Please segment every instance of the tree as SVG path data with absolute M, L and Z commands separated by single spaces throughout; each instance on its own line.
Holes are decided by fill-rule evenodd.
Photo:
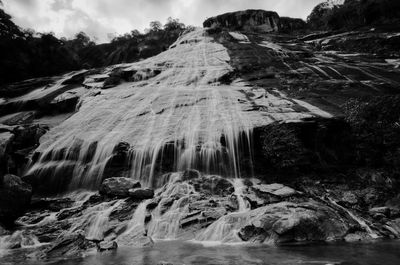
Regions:
M 164 26 L 164 30 L 168 31 L 179 30 L 184 30 L 185 28 L 185 24 L 179 22 L 179 19 L 174 19 L 170 17 L 167 19 L 167 23 Z
M 162 25 L 161 22 L 157 21 L 153 21 L 151 22 L 150 23 L 150 32 L 156 32 L 161 30 L 162 29 Z
M 94 43 L 87 34 L 82 31 L 75 35 L 75 40 L 78 45 L 82 47 L 86 47 L 94 45 Z
M 28 28 L 21 31 L 23 32 L 26 39 L 30 39 L 34 37 L 36 33 L 34 29 Z

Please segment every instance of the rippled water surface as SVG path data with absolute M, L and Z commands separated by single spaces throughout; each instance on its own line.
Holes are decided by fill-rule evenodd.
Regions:
M 351 243 L 333 244 L 288 246 L 278 247 L 241 245 L 219 246 L 206 247 L 198 244 L 179 242 L 166 241 L 157 243 L 154 247 L 148 248 L 120 248 L 116 251 L 90 254 L 84 258 L 57 260 L 42 262 L 32 259 L 20 263 L 19 259 L 26 254 L 17 251 L 8 256 L 0 258 L 0 264 L 33 264 L 48 265 L 52 264 L 73 265 L 93 265 L 112 264 L 121 265 L 144 264 L 158 264 L 161 262 L 176 264 L 199 264 L 203 265 L 218 264 L 239 264 L 347 264 L 374 265 L 396 265 L 400 264 L 400 241 L 392 241 L 373 243 Z

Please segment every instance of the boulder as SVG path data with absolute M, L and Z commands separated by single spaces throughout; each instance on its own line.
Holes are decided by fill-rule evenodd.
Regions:
M 342 239 L 346 235 L 349 228 L 345 219 L 332 209 L 325 205 L 314 201 L 296 204 L 288 202 L 282 202 L 261 207 L 244 214 L 248 220 L 246 224 L 238 227 L 240 238 L 245 241 L 256 242 L 261 243 L 267 241 L 271 241 L 278 244 L 283 243 L 311 241 L 326 241 L 338 239 Z
M 196 191 L 207 194 L 212 195 L 228 196 L 234 192 L 234 188 L 231 181 L 223 177 L 215 175 L 206 175 L 199 178 L 197 178 L 191 179 L 190 183 L 193 185 L 196 190 Z
M 30 203 L 32 193 L 32 189 L 30 185 L 22 181 L 19 177 L 9 174 L 8 174 L 0 178 L 0 222 L 9 225 L 15 220 L 22 215 L 29 205 Z
M 282 184 L 276 183 L 272 183 L 274 184 L 263 184 L 253 185 L 252 188 L 257 193 L 267 194 L 271 194 L 278 197 L 289 197 L 297 194 L 299 193 L 295 190 Z
M 293 189 L 289 187 L 286 186 L 280 189 L 278 189 L 272 192 L 272 194 L 273 194 L 280 197 L 289 197 L 294 195 L 298 192 Z
M 118 246 L 117 242 L 113 241 L 109 241 L 107 242 L 103 241 L 101 242 L 97 245 L 97 248 L 99 252 L 100 252 L 112 250 L 116 250 L 118 247 Z
M 134 189 L 129 189 L 129 195 L 132 199 L 137 200 L 141 200 L 150 199 L 154 197 L 154 190 L 149 188 L 138 188 Z
M 127 197 L 130 195 L 129 190 L 136 188 L 140 188 L 141 186 L 140 182 L 134 180 L 129 178 L 121 177 L 117 177 L 115 178 L 109 178 L 103 181 L 103 182 L 100 188 L 100 193 L 109 196 Z
M 183 181 L 188 180 L 194 179 L 196 178 L 200 178 L 201 174 L 199 171 L 192 169 L 188 169 L 184 171 L 182 175 L 182 179 Z
M 362 236 L 356 233 L 351 233 L 347 235 L 344 238 L 345 241 L 348 242 L 354 242 L 361 241 L 363 239 Z

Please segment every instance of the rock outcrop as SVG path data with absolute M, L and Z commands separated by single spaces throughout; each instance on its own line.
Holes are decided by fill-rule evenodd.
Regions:
M 100 193 L 109 196 L 113 196 L 126 197 L 130 196 L 132 192 L 129 191 L 136 188 L 140 188 L 141 186 L 140 182 L 134 180 L 129 178 L 121 177 L 117 177 L 115 178 L 109 178 L 103 181 L 103 182 L 100 188 Z M 141 192 L 136 192 L 135 195 L 139 195 L 137 194 Z
M 342 219 L 333 209 L 328 206 L 315 202 L 311 201 L 299 204 L 284 202 L 273 204 L 259 208 L 248 213 L 249 221 L 240 228 L 239 237 L 245 241 L 262 243 L 265 242 L 272 242 L 280 244 L 285 243 L 319 241 L 329 241 L 341 239 L 346 235 L 349 229 L 349 224 Z
M 250 242 L 276 244 L 322 241 L 356 241 L 381 238 L 400 238 L 400 128 L 399 68 L 398 33 L 366 29 L 343 33 L 326 32 L 302 36 L 305 25 L 301 20 L 281 18 L 274 12 L 248 10 L 221 15 L 204 22 L 208 29 L 195 29 L 182 35 L 167 51 L 146 60 L 103 68 L 69 73 L 59 77 L 20 83 L 1 91 L 8 97 L 0 100 L 0 176 L 9 173 L 25 176 L 21 179 L 31 184 L 36 198 L 29 205 L 30 187 L 14 175 L 5 175 L 0 184 L 0 220 L 8 230 L 0 231 L 1 240 L 7 243 L 5 248 L 23 248 L 46 243 L 43 250 L 47 257 L 76 256 L 90 250 L 112 250 L 120 246 L 152 247 L 159 240 L 170 239 L 225 243 Z M 22 170 L 30 162 L 27 172 Z M 17 231 L 11 225 L 15 220 Z
M 0 223 L 8 225 L 12 225 L 13 221 L 22 215 L 26 210 L 29 206 L 32 194 L 32 190 L 29 184 L 22 181 L 19 177 L 9 174 L 0 177 Z
M 247 10 L 245 11 L 241 11 L 223 14 L 215 17 L 208 18 L 203 24 L 204 27 L 213 28 L 225 28 L 233 30 L 246 30 L 260 32 L 270 32 L 279 30 L 279 15 L 275 12 L 260 10 Z

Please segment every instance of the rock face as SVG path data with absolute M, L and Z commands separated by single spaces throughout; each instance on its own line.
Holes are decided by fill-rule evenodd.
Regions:
M 308 27 L 307 23 L 303 20 L 302 19 L 298 19 L 287 17 L 280 17 L 280 24 L 279 31 L 283 33 L 289 33 L 305 31 Z
M 8 174 L 0 178 L 0 222 L 9 225 L 16 219 L 21 216 L 28 207 L 30 203 L 32 192 L 31 186 L 23 181 L 18 177 L 13 175 Z
M 0 122 L 8 124 L 0 126 L 3 155 L 8 160 L 3 172 L 15 172 L 29 161 L 31 166 L 23 179 L 31 183 L 37 196 L 43 189 L 54 193 L 72 191 L 61 197 L 35 200 L 25 214 L 17 220 L 20 231 L 3 231 L 12 247 L 23 247 L 23 241 L 50 243 L 46 250 L 49 256 L 76 255 L 96 247 L 99 251 L 113 249 L 117 246 L 150 246 L 159 239 L 197 240 L 226 243 L 247 242 L 282 244 L 302 242 L 339 240 L 354 241 L 375 238 L 400 238 L 400 125 L 399 68 L 393 64 L 399 56 L 396 47 L 399 36 L 390 32 L 358 31 L 339 34 L 325 33 L 301 37 L 277 32 L 301 32 L 304 24 L 299 20 L 278 17 L 277 13 L 255 10 L 220 15 L 205 22 L 209 29 L 196 29 L 184 34 L 165 52 L 143 61 L 65 75 L 52 80 L 45 89 L 38 83 L 39 88 L 16 87 L 21 97 L 0 100 Z M 6 190 L 1 210 L 27 196 L 24 188 L 9 188 L 24 185 L 9 175 L 0 190 Z M 377 43 L 387 43 L 381 51 L 371 55 L 369 50 L 379 50 Z M 48 124 L 49 131 L 35 123 Z M 370 54 L 348 54 L 362 50 Z M 20 213 L 13 218 L 1 222 L 12 222 Z M 31 91 L 26 96 L 20 91 Z
M 239 235 L 242 240 L 246 241 L 263 243 L 261 242 L 271 241 L 279 244 L 284 243 L 309 241 L 328 241 L 341 239 L 347 234 L 349 227 L 334 210 L 322 204 L 310 200 L 309 202 L 297 204 L 286 202 L 277 203 L 262 207 L 248 213 L 249 222 L 240 228 Z
M 8 157 L 7 152 L 11 149 L 11 145 L 13 138 L 14 140 L 14 136 L 12 133 L 8 132 L 1 132 L 0 135 L 0 164 L 1 162 L 0 171 L 0 175 L 7 171 L 8 167 Z
M 58 238 L 52 247 L 46 251 L 46 256 L 49 257 L 75 256 L 79 256 L 85 251 L 91 248 L 95 248 L 95 244 L 85 239 L 84 235 L 83 235 L 82 231 L 77 231 L 77 232 Z
M 245 10 L 247 11 L 242 11 L 223 14 L 218 16 L 207 19 L 203 24 L 204 27 L 215 28 L 226 28 L 234 30 L 246 30 L 260 32 L 264 32 L 279 31 L 279 15 L 275 12 L 266 11 L 262 10 Z
M 109 178 L 103 181 L 103 182 L 100 188 L 100 193 L 103 194 L 110 196 L 113 196 L 128 197 L 130 194 L 129 190 L 136 188 L 140 188 L 141 186 L 140 182 L 134 180 L 129 178 L 119 177 L 115 177 L 117 178 Z
M 118 248 L 118 244 L 114 241 L 109 241 L 111 242 L 100 242 L 98 245 L 98 251 L 103 252 L 103 251 L 116 250 Z
M 146 188 L 144 189 L 138 188 L 134 189 L 129 189 L 128 193 L 129 193 L 130 198 L 134 199 L 135 200 L 141 200 L 150 199 L 154 197 L 154 190 L 152 189 Z

